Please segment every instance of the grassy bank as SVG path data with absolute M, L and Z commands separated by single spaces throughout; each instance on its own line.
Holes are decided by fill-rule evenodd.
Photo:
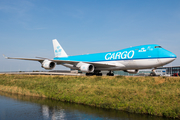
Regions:
M 116 77 L 85 77 L 57 76 L 42 76 L 20 75 L 0 75 L 0 90 L 3 91 L 21 94 L 25 95 L 38 96 L 45 97 L 58 100 L 72 102 L 110 109 L 122 110 L 130 112 L 147 114 L 177 118 L 180 118 L 180 77 L 175 78 L 163 77 L 124 77 L 120 76 Z

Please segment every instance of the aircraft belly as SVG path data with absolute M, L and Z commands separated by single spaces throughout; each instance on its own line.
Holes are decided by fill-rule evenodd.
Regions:
M 135 60 L 135 62 L 137 66 L 136 67 L 137 69 L 150 68 L 160 66 L 160 64 L 158 60 L 159 59 L 143 59 L 141 60 Z
M 124 65 L 119 62 L 121 61 L 106 61 L 104 62 L 94 62 L 97 64 L 94 64 L 96 70 L 104 69 L 103 70 L 105 69 L 108 70 L 111 69 L 109 70 L 114 69 L 122 69 L 126 67 Z
M 158 60 L 161 65 L 164 65 L 169 63 L 175 60 L 177 58 L 162 58 L 158 59 Z
M 117 62 L 122 65 L 124 66 L 118 66 L 112 67 L 102 66 L 104 65 L 96 67 L 97 70 L 120 70 L 135 69 L 141 69 L 150 68 L 157 67 L 162 65 L 160 61 L 157 59 L 141 59 L 137 60 L 130 60 L 116 61 Z
M 126 67 L 126 69 L 132 69 L 137 68 L 137 62 L 134 60 L 123 60 L 125 61 L 120 61 L 122 65 L 123 63 Z

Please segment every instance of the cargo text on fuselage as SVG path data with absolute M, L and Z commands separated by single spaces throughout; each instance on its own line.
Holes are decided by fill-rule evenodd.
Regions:
M 110 60 L 123 59 L 129 59 L 133 58 L 135 53 L 134 50 L 130 50 L 132 51 L 127 52 L 129 51 L 118 52 L 108 53 L 105 55 L 105 60 Z

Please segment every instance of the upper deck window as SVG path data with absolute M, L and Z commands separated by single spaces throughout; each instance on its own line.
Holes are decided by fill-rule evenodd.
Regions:
M 163 48 L 160 46 L 155 46 L 155 48 Z

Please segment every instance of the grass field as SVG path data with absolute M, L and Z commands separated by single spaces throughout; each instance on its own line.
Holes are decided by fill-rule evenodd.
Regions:
M 82 104 L 109 109 L 113 109 L 126 111 L 136 113 L 146 114 L 176 118 L 180 118 L 180 77 L 126 77 L 122 76 L 110 77 L 107 76 L 103 77 L 98 77 L 94 76 L 90 77 L 82 76 L 48 76 L 18 75 L 0 75 L 0 90 L 2 91 L 20 94 L 34 96 L 46 97 L 52 99 Z

